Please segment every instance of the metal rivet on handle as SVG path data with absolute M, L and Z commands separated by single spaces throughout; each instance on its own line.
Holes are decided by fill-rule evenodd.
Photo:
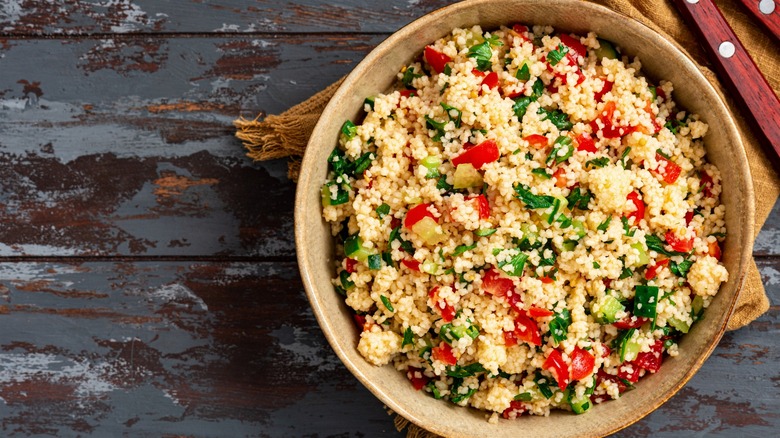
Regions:
M 775 6 L 776 6 L 774 1 L 772 0 L 761 0 L 759 4 L 759 11 L 763 14 L 768 15 L 775 11 Z
M 692 4 L 696 4 L 700 1 L 698 0 L 686 0 L 688 3 Z
M 719 54 L 724 58 L 728 58 L 732 57 L 735 53 L 735 48 L 734 44 L 729 41 L 725 41 L 720 44 L 720 45 L 718 49 Z

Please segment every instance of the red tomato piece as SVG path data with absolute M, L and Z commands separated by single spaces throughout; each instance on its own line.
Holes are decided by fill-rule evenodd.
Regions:
M 645 110 L 650 116 L 652 125 L 653 125 L 653 133 L 657 133 L 660 132 L 663 127 L 663 126 L 658 123 L 656 119 L 656 114 L 653 113 L 652 108 L 652 102 L 648 100 Z
M 486 271 L 482 278 L 482 290 L 486 293 L 494 296 L 501 297 L 506 296 L 508 292 L 514 290 L 514 284 L 512 280 L 502 274 L 496 269 L 491 267 L 490 269 Z
M 546 136 L 538 134 L 533 134 L 523 138 L 523 140 L 527 141 L 531 146 L 537 149 L 546 149 L 549 143 L 549 139 Z
M 702 188 L 702 191 L 705 197 L 713 197 L 712 190 L 714 183 L 712 177 L 705 171 L 701 171 L 701 179 L 700 184 Z
M 452 58 L 447 55 L 440 52 L 434 48 L 430 46 L 425 46 L 424 56 L 429 65 L 433 68 L 436 73 L 443 73 L 445 69 L 447 63 L 452 61 Z
M 453 165 L 457 166 L 461 164 L 472 164 L 477 169 L 481 169 L 483 165 L 489 163 L 497 161 L 499 159 L 500 155 L 497 144 L 494 140 L 487 140 L 477 145 L 466 150 L 451 160 Z
M 432 359 L 440 361 L 447 365 L 457 365 L 457 358 L 454 354 L 450 345 L 442 341 L 438 346 L 432 349 Z
M 659 86 L 660 87 L 656 87 L 656 96 L 662 100 L 666 100 L 666 95 L 663 89 Z
M 404 220 L 404 226 L 410 229 L 414 225 L 425 217 L 429 217 L 435 220 L 437 220 L 436 216 L 429 209 L 435 209 L 432 203 L 423 203 L 425 204 L 420 204 L 412 208 L 408 211 Z
M 576 346 L 571 355 L 571 380 L 580 380 L 592 374 L 592 372 L 595 365 L 595 357 L 588 351 Z
M 425 376 L 422 369 L 414 367 L 409 367 L 406 374 L 408 379 L 409 379 L 415 389 L 419 391 L 427 385 L 429 381 L 429 378 Z
M 669 259 L 663 259 L 655 262 L 655 264 L 649 267 L 646 271 L 644 276 L 647 280 L 651 280 L 655 278 L 662 267 L 667 266 L 669 262 Z
M 508 408 L 503 411 L 502 416 L 505 419 L 514 419 L 521 416 L 526 410 L 525 406 L 522 401 L 516 400 L 512 400 Z
M 584 151 L 593 153 L 597 152 L 597 148 L 596 148 L 594 140 L 587 133 L 583 133 L 578 135 L 575 139 L 577 146 L 577 151 Z
M 633 225 L 639 225 L 640 220 L 644 219 L 646 207 L 644 202 L 639 198 L 639 194 L 637 191 L 633 191 L 627 196 L 627 200 L 629 200 L 634 204 L 635 210 L 632 212 L 625 215 L 626 218 L 630 220 L 634 218 Z
M 508 291 L 505 297 L 507 301 L 514 310 L 519 313 L 523 313 L 522 306 L 522 299 L 521 295 L 514 288 L 513 290 Z
M 674 231 L 671 230 L 666 232 L 665 237 L 667 243 L 671 246 L 674 251 L 686 253 L 686 252 L 690 252 L 693 248 L 694 242 L 694 238 L 682 239 L 678 238 Z
M 603 358 L 607 357 L 611 354 L 611 350 L 610 347 L 603 343 L 602 344 L 603 351 L 602 356 Z
M 645 323 L 649 321 L 649 319 L 644 317 L 628 316 L 623 319 L 612 324 L 617 328 L 624 330 L 641 327 Z
M 601 130 L 603 138 L 619 138 L 627 135 L 635 131 L 637 127 L 631 126 L 625 126 L 615 125 L 613 119 L 614 112 L 616 108 L 616 105 L 614 101 L 608 101 L 605 105 L 602 111 L 599 115 L 596 120 L 592 121 L 590 125 L 594 133 L 595 133 Z M 597 121 L 600 120 L 604 126 L 603 128 L 599 128 Z
M 606 78 L 601 78 L 604 80 L 604 84 L 601 90 L 594 95 L 594 99 L 598 102 L 602 102 L 603 96 L 607 93 L 611 91 L 614 85 L 614 82 L 606 80 Z
M 481 84 L 482 85 L 486 85 L 490 89 L 494 89 L 499 85 L 499 81 L 498 74 L 495 72 L 491 72 L 485 76 Z
M 484 78 L 486 75 L 486 73 L 481 71 L 477 69 L 473 69 L 472 72 L 473 75 L 479 77 Z
M 476 196 L 470 196 L 469 199 L 475 201 L 479 216 L 480 220 L 485 220 L 490 218 L 490 206 L 487 197 L 483 194 Z
M 550 284 L 554 282 L 556 280 L 551 277 L 551 273 L 548 273 L 544 276 L 539 278 L 540 281 L 545 284 Z
M 609 381 L 614 382 L 618 385 L 619 393 L 623 393 L 629 387 L 625 383 L 620 380 L 617 376 L 606 373 L 603 369 L 599 368 L 597 372 L 597 386 L 601 384 L 604 381 Z
M 563 167 L 559 167 L 554 173 L 552 176 L 555 178 L 556 182 L 556 184 L 555 182 L 556 187 L 562 188 L 567 187 L 569 181 L 568 180 L 565 176 L 565 170 Z
M 405 259 L 400 262 L 409 269 L 413 271 L 415 271 L 419 272 L 420 270 L 420 262 L 416 260 L 411 260 Z
M 579 57 L 585 57 L 587 54 L 587 47 L 581 43 L 579 39 L 571 36 L 567 34 L 561 34 L 559 37 L 562 43 L 576 53 Z
M 408 98 L 416 95 L 416 90 L 405 89 L 400 91 L 400 95 L 405 98 Z
M 356 314 L 355 315 L 354 313 L 353 318 L 356 324 L 361 331 L 365 331 L 367 322 L 365 316 Z
M 681 167 L 674 162 L 668 159 L 657 153 L 655 159 L 659 162 L 665 162 L 666 164 L 663 171 L 659 172 L 662 176 L 664 181 L 668 184 L 673 184 L 678 178 L 682 171 Z
M 694 212 L 692 211 L 688 211 L 685 215 L 686 226 L 690 225 L 694 215 Z
M 346 258 L 345 261 L 345 270 L 350 274 L 355 272 L 356 270 L 355 268 L 358 262 L 355 260 L 350 258 Z
M 454 318 L 456 312 L 454 308 L 449 304 L 443 301 L 438 303 L 438 307 L 443 321 L 447 323 L 451 322 Z
M 504 331 L 503 334 L 505 345 L 508 347 L 514 346 L 518 344 L 518 342 L 515 336 L 514 335 L 514 331 L 508 331 L 510 332 Z
M 639 372 L 641 371 L 641 367 L 632 362 L 626 362 L 618 366 L 618 373 L 617 377 L 620 379 L 623 379 L 632 383 L 636 383 L 639 379 Z
M 716 241 L 712 242 L 708 242 L 708 254 L 713 257 L 719 261 L 721 260 L 722 256 L 722 252 L 719 243 Z
M 569 382 L 569 372 L 568 367 L 562 356 L 561 352 L 557 349 L 552 351 L 543 364 L 543 368 L 551 372 L 555 377 L 558 385 L 561 390 L 565 389 Z
M 534 318 L 546 317 L 551 316 L 555 313 L 549 310 L 533 306 L 528 310 L 528 315 L 533 318 Z
M 520 34 L 522 34 L 529 31 L 527 30 L 529 30 L 527 26 L 517 23 L 512 26 L 512 30 Z
M 654 373 L 660 369 L 663 359 L 663 348 L 664 340 L 656 340 L 652 347 L 650 352 L 640 352 L 637 357 L 633 362 L 634 365 Z
M 541 346 L 541 333 L 536 322 L 523 313 L 519 313 L 515 319 L 515 326 L 514 337 L 519 341 L 523 341 L 536 346 Z

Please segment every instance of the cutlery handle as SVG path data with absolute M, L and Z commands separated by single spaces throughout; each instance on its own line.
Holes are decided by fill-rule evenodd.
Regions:
M 767 144 L 773 148 L 778 157 L 780 157 L 780 102 L 774 92 L 734 33 L 717 7 L 711 0 L 673 0 L 687 22 L 692 25 L 701 39 L 701 44 L 710 55 L 709 59 L 713 62 L 722 80 L 737 99 L 749 110 Z
M 780 41 L 780 0 L 740 0 L 743 5 L 760 21 L 764 24 L 769 31 Z

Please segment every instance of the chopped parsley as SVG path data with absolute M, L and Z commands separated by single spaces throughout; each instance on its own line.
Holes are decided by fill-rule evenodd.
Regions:
M 421 74 L 416 74 L 414 67 L 409 67 L 404 73 L 401 80 L 404 86 L 408 89 L 413 89 L 412 82 L 415 78 L 417 78 L 424 76 Z
M 527 81 L 530 79 L 530 73 L 528 65 L 524 63 L 521 68 L 517 70 L 516 77 L 518 80 Z
M 413 333 L 410 327 L 407 327 L 404 333 L 403 339 L 402 346 L 403 347 L 407 345 L 413 345 Z
M 672 261 L 670 263 L 669 268 L 671 272 L 680 277 L 686 277 L 689 271 L 693 264 L 692 260 L 684 260 L 679 263 Z
M 529 187 L 522 184 L 515 185 L 516 198 L 520 199 L 529 209 L 537 209 L 548 208 L 552 206 L 555 198 L 551 196 L 541 195 L 535 195 L 531 193 Z
M 557 164 L 559 164 L 569 159 L 573 155 L 574 149 L 572 145 L 572 139 L 567 136 L 560 136 L 553 142 L 553 148 L 544 163 L 549 164 L 553 161 Z
M 477 243 L 473 243 L 472 245 L 461 245 L 457 246 L 452 254 L 452 257 L 455 257 L 461 255 L 467 251 L 469 251 L 475 249 L 477 245 Z
M 548 62 L 553 66 L 557 65 L 566 55 L 569 51 L 568 47 L 564 46 L 565 45 L 559 43 L 558 47 L 548 53 L 547 58 Z
M 456 128 L 460 128 L 462 120 L 462 112 L 458 109 L 446 104 L 442 102 L 441 104 L 442 108 L 446 111 L 449 118 L 454 124 Z M 456 116 L 451 115 L 455 111 Z
M 606 166 L 610 163 L 610 159 L 607 157 L 601 157 L 593 159 L 592 159 L 588 161 L 584 164 L 588 167 L 601 168 Z
M 555 315 L 549 324 L 550 334 L 556 344 L 558 344 L 567 339 L 568 329 L 572 321 L 570 313 L 568 309 L 565 309 L 560 312 L 555 314 Z
M 390 207 L 387 203 L 383 203 L 375 209 L 376 212 L 380 219 L 382 219 L 387 215 L 388 215 L 390 211 Z
M 547 110 L 543 108 L 538 109 L 538 114 L 543 114 L 542 120 L 549 120 L 561 131 L 567 130 L 571 130 L 573 126 L 567 114 L 560 110 Z
M 531 173 L 539 176 L 543 178 L 544 179 L 550 179 L 552 175 L 549 174 L 546 168 L 536 168 L 531 171 Z
M 389 299 L 386 296 L 382 295 L 381 294 L 380 298 L 383 304 L 390 312 L 394 312 L 394 308 L 391 303 Z
M 596 228 L 598 229 L 596 230 L 606 232 L 612 220 L 612 216 L 610 216 Z

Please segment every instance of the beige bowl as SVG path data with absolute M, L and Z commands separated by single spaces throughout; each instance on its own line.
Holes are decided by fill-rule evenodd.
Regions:
M 429 431 L 452 437 L 483 436 L 498 437 L 523 436 L 597 436 L 609 434 L 634 423 L 664 403 L 692 377 L 720 340 L 733 309 L 751 257 L 754 215 L 753 189 L 744 149 L 732 116 L 716 92 L 690 59 L 674 45 L 644 25 L 603 7 L 580 1 L 508 0 L 472 0 L 455 4 L 424 16 L 395 33 L 368 55 L 345 80 L 325 110 L 314 130 L 305 155 L 298 185 L 295 212 L 295 230 L 299 264 L 304 285 L 316 317 L 331 346 L 350 371 L 389 408 Z M 725 206 L 728 231 L 723 260 L 731 276 L 707 311 L 705 316 L 680 343 L 678 357 L 667 359 L 660 371 L 641 380 L 636 390 L 625 393 L 619 400 L 596 405 L 584 416 L 558 411 L 547 417 L 526 417 L 513 421 L 500 421 L 497 425 L 486 423 L 484 412 L 458 407 L 414 390 L 405 376 L 390 366 L 376 367 L 365 361 L 357 351 L 358 335 L 347 307 L 329 282 L 333 275 L 333 244 L 328 227 L 321 217 L 320 189 L 327 172 L 327 157 L 337 143 L 339 129 L 345 119 L 355 119 L 361 112 L 364 97 L 387 90 L 395 80 L 396 73 L 422 51 L 425 45 L 447 34 L 454 28 L 480 24 L 485 30 L 514 22 L 551 25 L 560 30 L 582 33 L 591 31 L 618 44 L 626 54 L 640 57 L 644 72 L 650 79 L 669 79 L 676 87 L 674 98 L 679 105 L 701 116 L 710 128 L 705 140 L 709 159 L 720 168 L 724 180 L 722 201 Z

